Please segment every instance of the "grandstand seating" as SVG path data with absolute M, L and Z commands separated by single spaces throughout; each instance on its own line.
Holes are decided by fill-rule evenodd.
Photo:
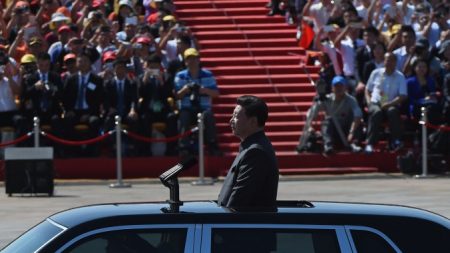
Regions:
M 225 151 L 226 156 L 234 156 L 238 150 L 239 140 L 231 134 L 228 122 L 238 95 L 249 94 L 260 96 L 267 101 L 269 108 L 269 120 L 266 126 L 266 132 L 275 147 L 279 161 L 281 174 L 365 172 L 382 171 L 395 171 L 395 155 L 389 153 L 375 154 L 369 157 L 361 154 L 342 153 L 326 158 L 318 154 L 298 154 L 294 151 L 304 124 L 306 111 L 310 106 L 315 93 L 309 78 L 317 79 L 318 66 L 305 66 L 306 51 L 299 47 L 295 37 L 297 28 L 286 24 L 285 18 L 280 16 L 271 17 L 265 16 L 268 11 L 265 7 L 267 0 L 245 0 L 241 1 L 225 0 L 175 0 L 178 18 L 192 29 L 201 46 L 200 52 L 203 66 L 215 73 L 221 94 L 214 102 L 214 111 L 216 116 L 221 150 Z

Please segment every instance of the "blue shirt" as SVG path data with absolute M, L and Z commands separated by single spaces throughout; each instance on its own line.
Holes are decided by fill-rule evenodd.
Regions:
M 209 70 L 201 69 L 197 79 L 192 78 L 188 70 L 187 69 L 181 71 L 177 73 L 174 81 L 175 83 L 175 91 L 177 92 L 183 88 L 186 84 L 194 82 L 198 84 L 202 87 L 214 90 L 218 90 L 216 81 L 213 75 Z M 200 95 L 200 103 L 201 109 L 206 110 L 211 110 L 211 97 L 206 95 Z M 192 107 L 190 99 L 190 94 L 186 94 L 178 103 L 178 107 L 181 109 L 193 108 Z
M 430 77 L 427 77 L 427 83 L 425 86 L 421 86 L 420 82 L 416 76 L 414 76 L 407 79 L 408 95 L 408 103 L 409 107 L 408 108 L 410 113 L 413 112 L 414 106 L 422 104 L 424 102 L 424 98 L 427 96 L 435 94 L 436 90 L 435 84 L 434 80 Z

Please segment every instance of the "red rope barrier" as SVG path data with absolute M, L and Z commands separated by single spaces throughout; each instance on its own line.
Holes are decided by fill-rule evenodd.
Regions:
M 110 131 L 102 135 L 91 139 L 79 141 L 65 140 L 48 133 L 44 132 L 41 132 L 42 135 L 46 137 L 55 142 L 66 145 L 72 146 L 76 146 L 87 145 L 102 141 L 113 134 L 114 131 Z
M 2 143 L 0 143 L 0 147 L 4 147 L 20 143 L 20 142 L 24 141 L 29 138 L 31 137 L 32 133 L 30 132 L 14 140 Z
M 437 130 L 444 131 L 450 131 L 450 127 L 443 125 L 439 125 L 441 126 L 431 124 L 427 122 L 425 125 L 426 125 L 426 127 Z
M 198 131 L 198 128 L 196 127 L 178 135 L 165 138 L 151 138 L 139 135 L 135 133 L 124 130 L 123 129 L 123 133 L 136 140 L 144 142 L 171 142 L 187 136 L 193 133 L 194 132 Z

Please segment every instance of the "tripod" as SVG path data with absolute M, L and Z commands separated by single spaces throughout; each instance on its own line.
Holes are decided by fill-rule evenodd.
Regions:
M 312 122 L 316 118 L 321 106 L 325 107 L 326 115 L 331 118 L 331 122 L 332 122 L 344 146 L 348 148 L 350 146 L 340 125 L 335 116 L 331 110 L 329 102 L 327 104 L 328 98 L 325 96 L 320 95 L 315 100 L 312 106 L 308 110 L 306 116 L 306 121 L 302 131 L 302 134 L 299 140 L 299 144 L 297 147 L 297 151 L 302 152 L 308 150 L 306 145 L 309 138 L 311 134 L 310 130 Z

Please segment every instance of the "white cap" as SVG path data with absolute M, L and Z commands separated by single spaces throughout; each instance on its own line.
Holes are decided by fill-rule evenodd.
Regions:
M 133 3 L 129 0 L 120 0 L 119 2 L 119 6 L 126 5 L 130 7 L 131 8 L 135 7 L 134 6 Z

